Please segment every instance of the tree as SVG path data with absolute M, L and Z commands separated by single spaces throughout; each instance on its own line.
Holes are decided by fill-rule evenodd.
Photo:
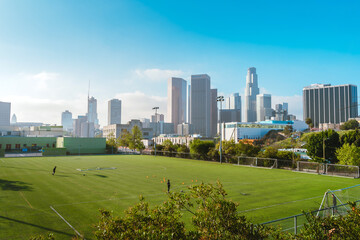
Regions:
M 360 239 L 360 210 L 355 203 L 350 203 L 351 210 L 349 211 L 347 215 L 342 216 L 319 218 L 310 213 L 306 215 L 307 221 L 303 226 L 301 230 L 300 234 L 296 235 L 296 239 L 322 239 L 326 240 L 331 239 Z
M 129 139 L 129 148 L 135 150 L 135 149 L 140 151 L 141 150 L 145 148 L 145 147 L 142 141 L 142 133 L 140 129 L 136 124 L 132 129 L 131 139 Z
M 171 142 L 172 141 L 168 139 L 166 140 L 162 143 L 163 147 L 163 151 L 173 152 L 176 151 L 176 146 Z
M 142 133 L 139 127 L 135 125 L 132 129 L 131 133 L 130 133 L 126 131 L 123 133 L 122 134 L 119 140 L 120 147 L 121 146 L 128 147 L 133 150 L 141 150 L 145 148 L 145 147 L 141 140 L 142 140 Z
M 283 131 L 283 132 L 288 138 L 290 136 L 293 131 L 293 127 L 290 125 L 286 125 Z
M 119 138 L 117 140 L 119 145 L 125 147 L 129 147 L 129 140 L 131 139 L 131 135 L 126 129 L 123 133 L 122 131 L 121 137 L 120 135 Z
M 177 151 L 177 152 L 182 153 L 186 153 L 190 152 L 190 149 L 184 144 L 182 144 L 178 146 Z
M 341 146 L 340 145 L 339 134 L 333 130 L 329 130 L 318 133 L 315 133 L 311 134 L 308 138 L 307 144 L 306 145 L 307 153 L 312 159 L 316 161 L 321 162 L 323 161 L 323 147 L 325 144 L 325 158 L 331 162 L 331 163 L 335 163 L 337 162 L 336 153 L 336 149 Z
M 341 125 L 340 128 L 341 130 L 345 130 L 358 129 L 359 127 L 359 122 L 357 120 L 353 119 L 352 119 L 350 120 L 349 120 Z
M 351 145 L 351 144 L 355 144 L 355 146 L 360 147 L 360 132 L 357 128 L 357 130 L 354 130 L 348 131 L 341 136 L 340 140 L 340 144 L 342 145 L 347 143 Z
M 250 157 L 256 157 L 259 152 L 261 148 L 258 146 L 253 146 L 252 144 L 242 143 L 244 142 L 239 142 L 236 146 L 236 152 L 238 156 L 243 155 Z
M 199 139 L 194 139 L 194 140 L 190 142 L 190 153 L 198 155 L 201 159 L 207 159 L 208 152 L 213 148 L 215 147 L 215 145 L 213 141 L 202 141 Z
M 340 163 L 340 164 L 347 165 L 353 165 L 360 166 L 360 147 L 358 147 L 354 144 L 351 144 L 345 143 L 342 147 L 337 149 L 336 151 L 336 155 Z
M 259 157 L 266 158 L 277 158 L 278 150 L 276 148 L 272 147 L 268 147 L 265 149 L 266 150 L 258 154 Z
M 310 130 L 313 126 L 313 122 L 311 118 L 307 118 L 306 117 L 305 122 L 309 127 Z
M 125 215 L 120 217 L 113 217 L 109 211 L 101 210 L 101 217 L 100 221 L 96 226 L 95 238 L 100 239 L 263 239 L 270 236 L 273 232 L 271 229 L 262 225 L 255 225 L 248 221 L 245 217 L 238 214 L 237 210 L 238 204 L 230 200 L 226 199 L 226 192 L 218 181 L 215 185 L 209 184 L 201 184 L 188 187 L 188 191 L 182 192 L 173 192 L 168 195 L 168 200 L 157 206 L 151 208 L 142 196 L 139 203 L 125 211 Z M 185 211 L 192 216 L 192 225 L 191 230 L 186 230 L 182 217 Z
M 117 148 L 118 146 L 113 132 L 112 132 L 107 136 L 106 141 L 106 153 L 108 154 L 112 154 L 117 152 Z

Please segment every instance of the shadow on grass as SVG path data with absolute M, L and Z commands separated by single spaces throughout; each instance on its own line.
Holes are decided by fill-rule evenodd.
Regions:
M 20 181 L 12 181 L 1 179 L 0 180 L 0 187 L 2 190 L 19 191 L 32 191 L 32 187 L 27 183 Z
M 108 178 L 108 176 L 98 174 L 95 174 L 93 175 L 99 177 L 104 178 Z
M 71 234 L 61 231 L 49 228 L 34 224 L 30 223 L 15 219 L 6 217 L 4 216 L 0 216 L 0 219 L 4 219 L 10 221 L 23 224 L 38 228 L 55 233 L 63 234 L 71 237 L 75 237 L 73 236 L 75 235 Z

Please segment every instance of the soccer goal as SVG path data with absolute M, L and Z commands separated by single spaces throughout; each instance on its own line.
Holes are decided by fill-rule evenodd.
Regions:
M 345 215 L 350 209 L 348 202 L 359 202 L 360 198 L 360 184 L 336 190 L 327 190 L 324 195 L 318 212 L 316 216 L 327 217 L 325 216 L 341 215 Z
M 346 165 L 332 164 L 327 164 L 325 165 L 326 171 L 324 172 L 328 175 L 333 175 L 350 177 L 359 178 L 359 166 Z
M 297 171 L 309 172 L 321 174 L 325 174 L 326 173 L 324 165 L 325 164 L 314 162 L 298 161 L 297 164 Z
M 240 157 L 242 156 L 238 157 L 238 165 L 245 165 L 255 167 L 273 168 L 277 168 L 278 159 L 265 158 L 249 157 Z

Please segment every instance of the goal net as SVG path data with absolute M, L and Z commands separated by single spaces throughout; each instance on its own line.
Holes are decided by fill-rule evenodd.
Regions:
M 297 170 L 300 171 L 316 173 L 320 174 L 324 174 L 325 172 L 324 164 L 315 162 L 311 162 L 299 161 L 297 163 Z
M 323 217 L 337 215 L 345 215 L 350 209 L 349 202 L 356 202 L 360 200 L 360 184 L 349 187 L 335 190 L 327 190 L 325 193 L 320 206 L 319 211 L 316 215 Z
M 333 175 L 350 177 L 359 178 L 359 166 L 346 165 L 332 164 L 326 164 L 326 174 L 329 175 Z
M 265 158 L 247 157 L 238 157 L 238 165 L 244 165 L 256 167 L 273 168 L 277 168 L 277 159 Z
M 332 175 L 350 177 L 359 178 L 359 166 L 346 165 L 334 164 L 329 164 L 313 162 L 302 161 L 298 161 L 297 164 L 297 169 L 298 171 L 311 172 L 321 174 Z

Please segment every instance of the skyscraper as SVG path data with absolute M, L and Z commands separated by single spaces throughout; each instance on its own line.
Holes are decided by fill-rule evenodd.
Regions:
M 209 137 L 211 133 L 210 130 L 210 106 L 211 108 L 210 101 L 210 77 L 206 74 L 202 74 L 198 75 L 191 75 L 191 91 L 190 102 L 191 100 L 190 107 L 190 122 L 193 126 L 193 132 L 199 134 L 205 137 Z
M 256 72 L 256 68 L 252 67 L 248 69 L 246 80 L 245 99 L 245 122 L 254 122 L 257 120 L 256 113 L 256 97 L 259 93 L 258 82 L 258 80 Z
M 218 115 L 217 98 L 218 94 L 217 89 L 211 89 L 210 96 L 211 94 L 210 99 L 210 136 L 212 137 L 216 136 L 217 132 L 218 119 Z
M 226 109 L 236 109 L 241 110 L 241 95 L 240 97 L 239 93 L 234 93 L 230 95 L 231 96 L 226 99 Z
M 115 124 L 121 124 L 121 100 L 117 99 L 113 99 L 109 101 L 108 102 L 108 125 Z
M 11 107 L 11 103 L 5 102 L 0 102 L 0 126 L 10 126 L 10 117 Z
M 67 110 L 64 112 L 62 112 L 61 120 L 61 124 L 62 124 L 64 130 L 67 131 L 72 131 L 73 127 L 73 124 L 72 113 Z
M 303 88 L 303 114 L 304 120 L 308 118 L 312 119 L 314 126 L 318 128 L 319 124 L 325 123 L 338 124 L 348 121 L 349 118 L 353 118 L 358 116 L 358 105 L 357 86 L 351 84 L 332 86 L 329 84 L 313 84 L 310 86 Z
M 271 106 L 271 95 L 269 94 L 259 94 L 256 96 L 257 110 L 257 120 L 258 122 L 270 119 L 272 111 Z
M 173 123 L 174 123 L 174 130 L 176 133 L 177 129 L 177 124 L 181 124 L 186 122 L 186 91 L 187 91 L 186 87 L 187 85 L 185 80 L 181 78 L 177 78 L 173 77 L 168 79 L 168 101 L 167 106 L 168 118 L 168 122 Z
M 89 98 L 88 99 L 88 108 L 87 117 L 87 121 L 91 123 L 94 123 L 95 129 L 98 129 L 99 127 L 99 122 L 97 114 L 97 100 L 93 97 Z

